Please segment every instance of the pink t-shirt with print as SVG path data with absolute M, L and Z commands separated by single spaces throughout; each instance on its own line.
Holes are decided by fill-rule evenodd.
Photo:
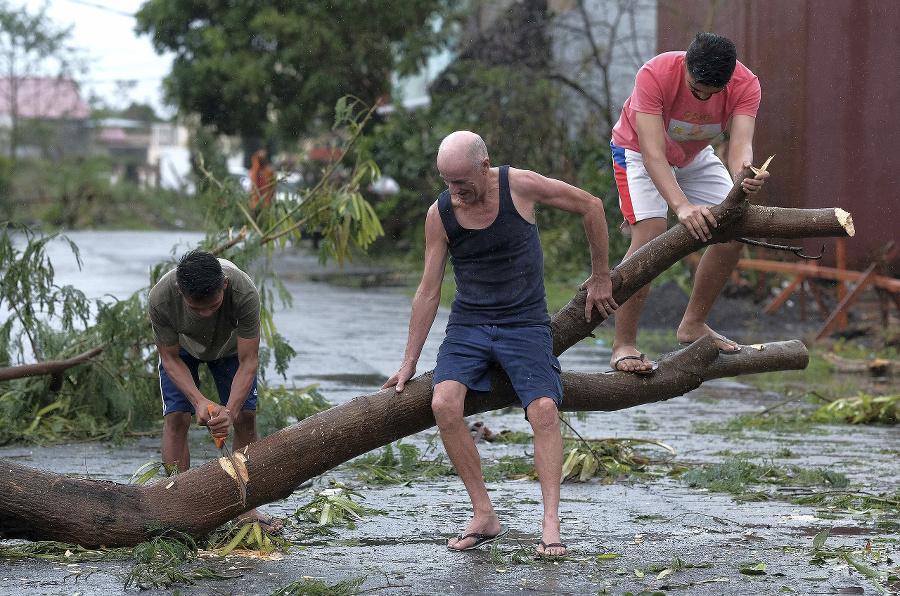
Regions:
M 638 72 L 633 93 L 626 102 L 619 120 L 613 130 L 613 143 L 618 147 L 640 152 L 640 148 L 635 123 L 635 112 L 662 115 L 666 132 L 666 156 L 669 164 L 680 168 L 688 165 L 696 155 L 724 131 L 730 117 L 735 114 L 756 117 L 761 95 L 758 78 L 741 63 L 737 62 L 735 72 L 723 91 L 704 101 L 695 98 L 686 82 L 685 51 L 663 53 L 649 60 Z

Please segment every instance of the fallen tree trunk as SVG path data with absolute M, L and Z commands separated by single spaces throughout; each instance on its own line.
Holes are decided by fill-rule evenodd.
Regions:
M 247 467 L 235 472 L 223 458 L 147 486 L 135 486 L 73 478 L 0 460 L 0 503 L 0 536 L 69 542 L 90 546 L 126 546 L 136 544 L 164 529 L 178 530 L 194 536 L 202 535 L 249 509 L 290 495 L 300 484 L 352 458 L 435 425 L 431 409 L 431 373 L 426 373 L 410 381 L 401 395 L 390 389 L 366 395 L 297 423 L 234 453 Z M 668 399 L 692 390 L 707 380 L 732 375 L 805 368 L 809 354 L 800 341 L 769 343 L 722 359 L 711 337 L 703 337 L 687 348 L 661 357 L 659 370 L 649 377 L 623 373 L 563 373 L 564 410 L 615 410 Z M 614 296 L 620 304 L 673 263 L 702 246 L 679 224 L 634 254 L 613 271 Z M 712 210 L 721 223 L 713 240 L 729 241 L 732 235 L 771 237 L 772 218 L 789 217 L 792 210 L 760 210 L 749 205 L 737 185 L 726 201 Z M 591 323 L 584 322 L 584 292 L 580 292 L 553 320 L 554 349 L 558 354 L 590 334 L 600 321 L 596 311 Z M 849 215 L 842 224 L 837 210 L 804 220 L 805 231 L 779 232 L 778 237 L 852 235 Z M 492 392 L 466 399 L 466 415 L 497 409 L 517 402 L 506 376 L 498 372 Z M 241 473 L 247 484 L 246 505 L 242 505 L 237 473 Z
M 90 546 L 132 546 L 163 530 L 178 530 L 194 536 L 203 535 L 250 508 L 289 496 L 301 483 L 362 454 L 435 425 L 430 407 L 431 372 L 411 380 L 401 395 L 390 389 L 362 396 L 297 423 L 234 453 L 247 467 L 247 503 L 242 506 L 239 483 L 230 474 L 228 460 L 222 458 L 144 487 L 70 477 L 23 466 L 9 461 L 0 461 L 0 497 L 4 505 L 0 517 L 0 532 L 4 537 L 67 542 Z M 804 367 L 809 359 L 805 346 L 798 340 L 765 344 L 760 349 L 746 348 L 739 354 L 721 358 L 712 337 L 705 337 L 686 348 L 660 358 L 660 367 L 653 376 L 639 377 L 622 372 L 594 373 L 563 372 L 564 410 L 616 410 L 668 399 L 696 388 L 704 381 L 734 374 L 735 367 L 746 373 Z M 497 371 L 494 378 L 495 390 L 476 399 L 466 399 L 467 416 L 516 404 L 518 400 L 505 375 Z

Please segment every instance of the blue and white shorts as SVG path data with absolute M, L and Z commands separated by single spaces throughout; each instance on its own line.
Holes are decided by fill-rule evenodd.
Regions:
M 620 198 L 620 205 L 624 218 L 630 224 L 654 217 L 667 218 L 669 205 L 659 192 L 646 169 L 640 153 L 615 146 L 611 142 L 614 172 Z M 680 168 L 671 166 L 675 179 L 691 204 L 711 206 L 721 204 L 733 187 L 734 183 L 722 161 L 716 156 L 711 146 L 707 146 L 687 166 Z

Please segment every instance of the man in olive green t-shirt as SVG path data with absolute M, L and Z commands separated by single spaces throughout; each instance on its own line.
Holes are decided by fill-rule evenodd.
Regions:
M 226 437 L 234 427 L 233 449 L 237 450 L 258 440 L 256 421 L 258 352 L 260 343 L 260 296 L 250 277 L 230 262 L 205 252 L 191 251 L 182 257 L 175 270 L 168 272 L 151 290 L 149 296 L 149 312 L 160 360 L 159 369 L 164 415 L 162 459 L 168 473 L 185 471 L 191 466 L 187 437 L 192 415 L 196 413 L 198 424 L 208 426 L 213 437 Z M 204 363 L 208 366 L 216 386 L 220 403 L 213 402 L 200 392 L 199 367 Z M 253 510 L 241 518 L 273 524 L 273 520 Z M 211 415 L 208 410 L 210 404 L 214 406 Z

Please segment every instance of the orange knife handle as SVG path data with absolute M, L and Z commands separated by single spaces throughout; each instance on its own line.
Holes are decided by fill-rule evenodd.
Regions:
M 213 437 L 215 442 L 216 446 L 221 449 L 225 445 L 227 437 L 217 438 L 219 437 Z M 207 408 L 211 417 L 214 410 L 214 404 L 210 403 Z

